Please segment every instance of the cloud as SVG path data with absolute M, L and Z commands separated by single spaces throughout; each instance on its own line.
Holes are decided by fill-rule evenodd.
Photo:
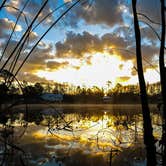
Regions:
M 50 44 L 45 44 L 45 47 L 39 48 L 41 47 L 37 47 L 32 53 L 23 66 L 20 71 L 19 74 L 22 73 L 26 73 L 31 74 L 35 73 L 40 70 L 46 70 L 47 66 L 47 60 L 49 59 L 53 59 L 53 57 L 51 53 L 52 51 L 52 45 Z M 29 51 L 30 50 L 25 50 L 20 56 L 15 69 L 17 69 L 23 61 L 28 53 Z M 13 60 L 12 58 L 9 63 L 6 67 L 7 70 L 9 67 L 9 66 Z M 10 42 L 10 46 L 14 47 L 14 45 L 17 43 L 13 41 L 13 45 Z M 9 47 L 7 50 L 7 52 L 11 52 L 11 47 Z M 4 62 L 0 63 L 3 64 L 3 63 Z
M 30 34 L 29 38 L 29 42 L 32 42 L 38 39 L 38 34 L 37 33 L 32 31 Z
M 72 32 L 68 32 L 67 35 L 66 40 L 62 43 L 63 42 L 58 42 L 55 44 L 56 48 L 56 56 L 59 57 L 64 58 L 62 57 L 69 58 L 81 58 L 85 53 L 89 53 L 95 51 L 103 51 L 100 48 L 102 44 L 100 38 L 98 36 L 94 35 L 91 34 L 87 32 L 83 32 L 83 34 L 76 34 Z
M 35 16 L 41 7 L 42 5 L 45 1 L 41 0 L 43 1 L 29 1 L 23 12 L 26 17 L 28 21 L 31 21 Z M 51 6 L 48 2 L 46 5 L 39 15 L 37 21 L 39 22 L 52 11 Z M 22 8 L 24 5 L 26 1 L 24 0 L 10 0 L 8 4 L 9 5 L 19 9 L 23 9 Z M 55 16 L 51 15 L 45 19 L 45 21 L 41 24 L 44 25 L 49 25 L 54 21 L 54 17 Z M 6 8 L 7 12 L 8 12 L 16 17 L 18 16 L 18 11 L 10 7 L 8 7 Z M 23 22 L 23 19 L 22 20 Z
M 47 69 L 51 71 L 53 71 L 58 70 L 58 69 L 67 67 L 69 64 L 69 62 L 68 61 L 62 62 L 52 61 L 48 61 L 47 64 Z
M 131 41 L 128 41 L 126 36 L 122 35 L 119 35 L 122 33 L 107 33 L 100 37 L 96 35 L 91 34 L 88 32 L 84 31 L 84 32 L 80 34 L 80 33 L 76 34 L 72 32 L 68 32 L 66 37 L 64 41 L 62 42 L 58 42 L 55 44 L 56 52 L 56 57 L 59 58 L 72 58 L 80 60 L 86 62 L 86 64 L 90 65 L 91 63 L 91 57 L 92 55 L 98 53 L 102 53 L 104 56 L 104 52 L 111 54 L 118 55 L 123 61 L 132 60 L 135 66 L 136 66 L 135 44 L 134 37 L 134 35 Z M 142 43 L 142 48 L 143 64 L 147 66 L 147 62 L 153 64 L 154 57 L 159 54 L 159 50 L 158 46 L 153 44 L 153 46 L 149 44 Z
M 5 59 L 6 58 L 10 55 L 17 44 L 17 41 L 15 40 L 10 40 L 10 41 L 6 50 L 6 51 L 5 57 L 6 55 Z M 7 41 L 5 41 L 1 43 L 0 51 L 1 50 L 3 50 L 5 48 Z
M 131 70 L 131 74 L 132 76 L 136 76 L 138 72 L 137 73 L 137 69 L 135 65 Z
M 154 45 L 155 46 L 147 45 L 142 45 L 142 56 L 148 60 L 149 62 L 153 61 L 153 59 L 155 55 L 159 55 L 159 48 L 158 47 Z
M 28 72 L 32 73 L 39 70 L 45 70 L 46 66 L 46 61 L 53 58 L 52 53 L 51 53 L 53 48 L 51 44 L 46 44 L 45 42 L 44 46 L 40 47 L 41 46 L 36 47 L 35 49 L 27 60 L 26 62 L 21 70 L 23 72 Z M 15 47 L 17 43 L 17 41 L 11 40 L 8 47 L 7 47 L 5 56 L 4 58 L 7 58 L 11 53 Z M 31 48 L 32 47 L 27 47 L 21 54 L 18 60 L 16 68 L 20 65 L 25 58 Z M 14 56 L 12 57 L 7 67 L 8 68 L 10 63 L 13 61 Z M 2 50 L 4 47 L 6 43 L 3 43 L 0 49 Z M 0 64 L 3 64 L 3 61 L 6 59 L 3 59 L 2 63 Z
M 72 0 L 64 0 L 65 4 L 67 2 L 72 2 Z
M 100 37 L 96 35 L 93 35 L 88 32 L 85 31 L 81 34 L 76 34 L 72 32 L 68 32 L 65 40 L 63 41 L 65 42 L 58 42 L 55 44 L 56 50 L 56 56 L 59 58 L 76 58 L 78 59 L 85 58 L 86 53 L 87 54 L 91 54 L 99 52 L 103 52 L 107 50 L 107 52 L 114 53 L 122 55 L 121 51 L 120 51 L 116 48 L 127 48 L 127 44 L 126 40 L 122 37 L 118 36 L 115 34 L 107 33 Z M 89 64 L 91 62 L 88 60 L 92 59 L 90 57 L 87 59 L 88 61 Z
M 0 38 L 4 38 L 8 37 L 8 31 L 12 30 L 14 27 L 15 23 L 7 18 L 0 18 Z M 21 25 L 16 25 L 15 31 L 19 32 L 23 30 L 22 29 Z
M 48 58 L 49 57 L 51 56 L 49 55 L 52 49 L 52 46 L 50 45 L 45 46 L 47 47 L 41 47 L 43 48 L 37 47 L 36 47 L 34 51 L 33 50 L 31 57 L 30 55 L 30 59 L 34 59 L 35 62 L 36 61 L 38 60 L 35 60 L 36 58 L 41 61 L 43 58 L 44 57 Z M 16 46 L 18 42 L 19 41 L 14 40 L 10 40 L 10 41 L 6 50 L 5 55 L 6 57 L 4 58 L 6 58 L 12 53 Z M 22 49 L 23 51 L 21 53 L 21 58 L 23 59 L 32 47 L 33 46 L 28 46 L 26 42 L 23 49 Z M 31 43 L 31 42 L 35 40 L 37 38 L 37 34 L 32 32 L 29 39 L 30 45 Z M 1 45 L 0 50 L 3 50 L 5 48 L 7 41 L 8 40 L 6 40 L 2 42 Z M 14 54 L 13 58 L 15 56 Z
M 46 68 L 46 64 L 44 63 L 28 63 L 28 62 L 24 64 L 21 70 L 21 72 L 31 73 L 35 73 L 40 70 L 45 70 Z M 21 64 L 21 61 L 20 62 Z
M 102 41 L 104 45 L 109 46 L 111 46 L 113 48 L 118 46 L 120 48 L 127 48 L 127 44 L 128 44 L 126 40 L 124 40 L 126 39 L 118 35 L 110 33 L 106 33 L 108 34 L 104 34 L 101 38 Z
M 36 47 L 33 51 L 31 55 L 27 61 L 28 63 L 32 63 L 39 64 L 46 63 L 44 62 L 48 59 L 52 59 L 53 58 L 51 54 L 53 48 L 52 44 L 48 44 L 44 47 Z M 27 52 L 26 50 L 22 56 L 23 57 L 25 57 L 28 53 L 29 52 L 27 49 Z
M 45 77 L 41 78 L 43 77 L 39 77 L 36 75 L 31 73 L 23 72 L 21 73 L 19 73 L 17 78 L 18 78 L 19 81 L 25 81 L 33 83 L 40 82 L 48 83 L 49 81 L 44 78 Z
M 154 22 L 159 22 L 160 24 L 160 1 L 158 0 L 153 0 L 149 1 L 139 0 L 137 4 L 137 9 L 139 13 L 143 13 L 144 14 L 148 17 L 152 19 Z
M 116 80 L 116 82 L 125 82 L 130 81 L 128 80 L 132 77 L 126 76 L 120 76 L 122 77 L 117 77 Z
M 92 56 L 88 56 L 86 57 L 85 58 L 86 64 L 91 65 L 93 63 L 91 62 Z
M 83 4 L 72 10 L 67 16 L 65 20 L 65 22 L 71 25 L 71 26 L 75 26 L 78 24 L 78 20 L 81 19 L 83 19 L 86 23 L 95 25 L 98 24 L 102 24 L 110 26 L 114 26 L 116 24 L 121 24 L 123 23 L 123 19 L 122 14 L 123 12 L 120 7 L 120 4 L 122 4 L 122 1 L 120 0 L 96 0 L 91 2 L 90 2 L 86 4 Z M 90 6 L 88 5 L 91 4 Z
M 120 64 L 119 67 L 120 70 L 123 70 L 124 65 L 122 64 Z
M 139 29 L 141 30 L 141 36 L 144 38 L 146 38 L 152 42 L 158 40 L 158 39 L 155 33 L 148 27 L 143 27 Z M 157 29 L 153 29 L 157 32 L 158 32 Z
M 28 5 L 26 9 L 27 12 L 29 12 L 28 15 L 30 18 L 34 18 L 34 17 L 39 10 L 42 5 L 45 1 L 44 1 L 41 3 L 36 3 L 35 1 L 31 1 Z M 52 12 L 51 6 L 50 6 L 48 2 L 47 4 L 42 11 L 38 17 L 38 20 L 39 22 L 44 18 L 51 12 Z M 44 25 L 49 25 L 54 22 L 54 17 L 55 16 L 51 15 L 45 19 L 44 22 L 41 23 Z
M 158 57 L 159 53 L 159 48 L 155 45 L 151 46 L 153 45 L 142 45 L 142 49 L 141 47 L 142 53 L 142 57 L 143 69 L 145 73 L 148 69 L 152 68 L 156 70 L 158 67 L 157 61 L 154 60 L 154 56 L 155 58 L 157 54 Z M 134 54 L 133 58 L 134 56 L 133 63 L 134 67 L 132 69 L 131 73 L 133 76 L 137 75 L 137 67 L 136 58 Z M 131 50 L 135 50 L 135 46 L 134 45 L 131 49 Z
M 6 9 L 10 13 L 16 16 L 17 16 L 18 12 L 16 9 L 13 9 L 16 8 L 19 9 L 19 6 L 20 6 L 21 0 L 10 0 L 9 3 L 6 4 L 11 7 L 6 7 Z M 14 8 L 13 7 L 14 7 Z
M 45 70 L 47 66 L 47 62 L 45 62 L 49 59 L 51 59 L 54 57 L 51 55 L 52 49 L 52 45 L 50 44 L 45 44 L 45 47 L 36 47 L 35 49 L 25 63 L 22 68 L 20 72 L 33 73 L 34 73 L 40 70 Z M 26 50 L 20 57 L 19 62 L 18 61 L 17 66 L 22 63 L 22 62 L 28 53 L 30 51 Z

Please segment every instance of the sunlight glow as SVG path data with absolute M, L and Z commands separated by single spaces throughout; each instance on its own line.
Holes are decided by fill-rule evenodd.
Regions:
M 91 60 L 91 64 L 82 63 L 82 64 L 79 69 L 76 69 L 71 66 L 61 69 L 54 71 L 39 71 L 35 74 L 39 76 L 39 77 L 43 77 L 49 80 L 53 80 L 54 81 L 63 83 L 64 82 L 68 82 L 77 85 L 93 86 L 94 85 L 101 87 L 106 85 L 106 84 L 109 79 L 112 83 L 112 87 L 113 85 L 114 87 L 117 82 L 116 78 L 118 77 L 131 76 L 131 69 L 133 66 L 132 61 L 122 61 L 119 56 L 114 55 L 110 55 L 110 54 L 105 52 L 103 56 L 100 52 L 94 55 L 90 55 L 92 56 Z M 78 61 L 74 61 L 76 62 L 74 63 L 78 65 Z M 119 68 L 120 65 L 124 66 L 122 67 L 124 68 Z

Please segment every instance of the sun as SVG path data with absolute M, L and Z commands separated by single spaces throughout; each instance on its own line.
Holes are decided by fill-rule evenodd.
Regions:
M 39 71 L 36 73 L 39 77 L 43 77 L 47 79 L 47 80 L 51 80 L 62 83 L 65 82 L 71 83 L 75 85 L 84 85 L 89 87 L 95 85 L 101 87 L 105 86 L 108 80 L 111 81 L 113 87 L 117 82 L 118 78 L 120 78 L 126 76 L 131 76 L 131 70 L 133 66 L 133 65 L 132 61 L 124 61 L 119 57 L 116 55 L 109 55 L 111 54 L 104 52 L 106 53 L 97 53 L 93 55 L 90 56 L 92 56 L 91 60 L 91 64 L 84 64 L 80 65 L 79 69 L 76 69 L 72 67 L 69 67 L 61 69 L 54 71 Z M 124 67 L 119 67 L 122 66 Z

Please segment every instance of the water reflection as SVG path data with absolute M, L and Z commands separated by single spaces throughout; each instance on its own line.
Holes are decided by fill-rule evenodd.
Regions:
M 143 136 L 142 117 L 140 113 L 140 107 L 131 106 L 119 107 L 114 106 L 109 108 L 104 106 L 97 107 L 97 106 L 86 107 L 82 106 L 78 107 L 56 107 L 50 106 L 43 109 L 32 110 L 34 109 L 28 110 L 28 114 L 23 111 L 25 110 L 13 110 L 12 114 L 4 114 L 0 120 L 1 125 L 0 132 L 1 135 L 0 140 L 0 158 L 2 166 L 11 165 L 28 165 L 33 166 L 40 165 L 44 166 L 49 165 L 64 165 L 68 166 L 73 165 L 94 165 L 96 166 L 117 165 L 121 163 L 121 165 L 134 165 L 142 163 L 145 164 L 145 153 L 142 138 Z M 152 115 L 152 120 L 154 128 L 154 134 L 156 138 L 159 138 L 161 134 L 161 116 L 154 111 Z

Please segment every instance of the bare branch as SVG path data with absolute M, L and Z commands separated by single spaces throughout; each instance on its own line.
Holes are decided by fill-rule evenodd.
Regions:
M 1 5 L 0 8 L 0 10 L 3 8 L 7 0 L 4 0 Z
M 146 15 L 142 13 L 137 13 L 137 15 L 142 16 L 152 23 L 157 25 L 161 25 L 162 24 L 154 21 Z
M 40 38 L 36 43 L 29 53 L 28 54 L 22 63 L 17 70 L 14 76 L 16 77 L 16 76 L 26 61 L 29 57 L 33 51 L 37 46 L 39 43 L 51 29 L 60 21 L 62 17 L 68 13 L 72 8 L 78 4 L 81 0 L 78 0 L 72 5 L 63 13 L 61 15 L 47 30 Z
M 1 61 L 2 60 L 6 50 L 8 46 L 14 32 L 20 17 L 23 12 L 23 11 L 28 3 L 30 1 L 27 0 L 25 4 L 19 14 L 16 21 L 11 33 L 9 38 L 6 44 L 4 49 L 0 58 L 0 63 Z M 26 18 L 26 17 L 25 16 L 25 18 Z
M 40 14 L 41 12 L 44 8 L 48 2 L 48 0 L 46 0 L 36 15 L 29 26 L 28 27 L 26 31 L 21 38 L 12 52 L 4 64 L 0 70 L 3 70 L 9 61 L 13 56 L 15 52 L 18 48 L 21 43 L 22 43 L 23 39 L 27 37 L 27 35 L 30 31 L 32 27 L 32 26 Z

